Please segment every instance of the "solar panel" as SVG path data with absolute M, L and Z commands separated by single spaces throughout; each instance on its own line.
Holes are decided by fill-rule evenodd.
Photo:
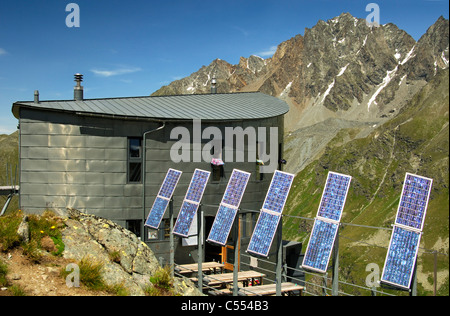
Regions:
M 251 174 L 246 172 L 235 169 L 232 174 L 229 181 L 222 200 L 222 203 L 238 208 L 242 199 L 244 192 Z
M 274 175 L 263 205 L 263 209 L 275 212 L 281 214 L 283 210 L 285 204 L 295 175 L 279 171 L 275 171 Z
M 176 222 L 174 226 L 173 233 L 180 236 L 185 237 L 185 238 L 189 236 L 189 231 L 196 214 L 209 178 L 210 172 L 198 169 L 196 169 L 193 175 L 188 189 L 184 200 L 177 218 Z
M 411 285 L 411 282 L 417 257 L 418 249 L 420 243 L 421 233 L 416 231 L 406 229 L 398 226 L 394 226 L 392 235 L 382 275 L 381 281 L 404 289 L 409 289 Z
M 175 189 L 181 176 L 182 172 L 174 169 L 169 169 L 164 180 L 159 192 L 150 211 L 147 219 L 144 225 L 154 229 L 158 229 L 163 216 L 171 199 Z
M 159 197 L 157 197 L 154 202 L 153 206 L 145 224 L 145 225 L 155 229 L 158 229 L 162 218 L 169 203 L 169 200 Z
M 333 220 L 338 222 L 340 221 L 352 177 L 332 172 L 329 172 L 326 184 L 323 193 L 321 201 L 318 212 L 318 216 L 327 219 Z
M 184 201 L 182 205 L 176 222 L 173 231 L 173 233 L 179 235 L 183 237 L 188 237 L 189 230 L 191 226 L 193 219 L 194 219 L 199 206 L 198 204 L 186 201 Z
M 339 225 L 339 223 L 316 219 L 314 225 L 310 240 L 305 254 L 302 266 L 318 272 L 326 273 L 329 261 L 337 234 Z
M 226 243 L 232 226 L 248 182 L 250 178 L 251 174 L 237 169 L 234 169 L 224 194 L 215 219 L 207 240 L 207 241 L 219 244 L 224 246 Z
M 194 201 L 192 202 L 200 203 L 201 200 L 208 181 L 209 180 L 210 172 L 204 171 L 205 170 L 196 169 L 191 180 L 185 199 L 185 200 Z
M 213 225 L 209 234 L 208 241 L 216 243 L 225 246 L 227 242 L 228 237 L 236 216 L 238 209 L 229 207 L 222 205 L 220 205 L 219 210 L 214 221 Z
M 158 194 L 158 196 L 164 197 L 170 200 L 172 196 L 176 186 L 181 176 L 182 172 L 177 170 L 171 169 L 169 169 L 167 174 Z
M 419 230 L 423 229 L 424 222 L 433 180 L 419 176 L 407 173 L 405 177 L 401 198 L 397 213 L 395 224 L 404 226 Z
M 270 212 L 270 213 L 263 210 L 260 214 L 247 250 L 247 252 L 257 255 L 267 257 L 269 253 L 279 222 L 281 218 L 280 214 Z
M 267 257 L 269 253 L 281 216 L 295 175 L 276 170 L 274 174 L 259 217 L 249 244 L 247 251 L 252 254 Z

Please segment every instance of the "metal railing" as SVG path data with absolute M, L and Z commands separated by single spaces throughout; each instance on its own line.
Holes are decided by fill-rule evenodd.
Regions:
M 256 270 L 267 274 L 264 278 L 264 284 L 280 284 L 286 280 L 304 286 L 303 294 L 310 296 L 358 296 L 362 295 L 371 296 L 391 296 L 404 295 L 406 291 L 400 291 L 389 287 L 384 288 L 377 285 L 370 287 L 365 284 L 359 284 L 354 280 L 347 280 L 339 270 L 344 267 L 339 267 L 339 244 L 337 244 L 336 258 L 331 265 L 332 273 L 321 274 L 309 271 L 300 267 L 288 267 L 285 262 L 281 262 L 281 257 L 277 255 L 275 262 L 262 258 L 256 258 L 257 262 L 264 263 L 267 267 L 256 266 L 251 264 L 251 256 L 242 252 L 239 254 L 241 258 L 240 262 L 241 270 Z M 224 293 L 236 295 L 244 295 L 239 291 L 240 283 L 235 277 L 227 292 L 212 286 L 209 286 L 207 282 L 203 282 L 204 277 L 214 281 L 214 275 L 204 275 L 200 272 L 198 286 L 200 291 L 206 290 L 209 295 L 223 295 Z M 448 254 L 420 247 L 419 254 L 432 254 L 434 258 L 434 295 L 436 295 L 438 282 L 437 275 L 437 266 L 438 256 L 443 256 L 448 258 Z M 388 245 L 379 245 L 364 241 L 359 240 L 355 240 L 340 231 L 338 238 L 344 239 L 367 246 L 379 248 L 388 249 Z M 349 223 L 341 223 L 341 226 L 357 227 L 366 229 L 383 230 L 391 231 L 393 228 L 379 227 Z M 305 217 L 286 215 L 282 217 L 314 221 L 314 219 Z M 409 295 L 417 295 L 417 282 L 413 282 L 415 287 L 410 290 Z M 294 277 L 295 273 L 305 275 L 305 278 Z M 281 266 L 281 270 L 280 278 L 278 281 L 276 275 Z M 246 287 L 245 292 L 252 293 L 252 287 Z M 257 212 L 252 210 L 241 210 L 241 212 Z M 277 243 L 282 242 L 278 235 L 278 238 Z M 200 262 L 198 271 L 201 271 L 201 262 Z M 203 205 L 207 207 L 213 207 L 213 205 Z M 234 249 L 239 249 L 238 245 L 236 244 Z M 182 276 L 180 273 L 174 273 L 178 276 Z M 337 266 L 332 265 L 337 261 Z M 279 290 L 276 295 L 280 295 Z M 245 222 L 241 226 L 245 226 Z M 280 249 L 279 244 L 277 249 Z M 276 277 L 269 277 L 273 275 Z

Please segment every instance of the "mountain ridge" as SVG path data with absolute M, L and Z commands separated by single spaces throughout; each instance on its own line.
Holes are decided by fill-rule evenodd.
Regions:
M 290 107 L 290 111 L 285 117 L 285 133 L 299 135 L 293 142 L 308 143 L 313 139 L 295 133 L 307 127 L 320 130 L 331 119 L 336 123 L 343 122 L 342 127 L 349 125 L 360 125 L 361 129 L 360 137 L 367 135 L 377 126 L 386 122 L 396 116 L 401 108 L 434 77 L 439 69 L 447 69 L 449 57 L 448 32 L 448 21 L 441 16 L 417 42 L 407 33 L 391 23 L 376 27 L 368 27 L 364 19 L 359 19 L 346 12 L 339 16 L 326 21 L 320 20 L 314 27 L 305 29 L 304 35 L 297 35 L 279 44 L 273 56 L 266 59 L 257 56 L 241 57 L 238 64 L 232 65 L 225 61 L 218 59 L 189 76 L 161 88 L 151 95 L 202 93 L 210 93 L 210 81 L 215 76 L 218 82 L 218 92 L 258 91 L 283 99 Z M 322 146 L 314 147 L 308 152 L 301 153 L 299 146 L 286 144 L 292 149 L 286 160 L 297 160 L 296 164 L 288 164 L 287 171 L 295 173 L 301 171 L 308 161 L 323 150 Z M 327 139 L 332 139 L 341 128 L 336 128 L 323 135 Z M 309 157 L 303 161 L 298 161 L 297 156 Z

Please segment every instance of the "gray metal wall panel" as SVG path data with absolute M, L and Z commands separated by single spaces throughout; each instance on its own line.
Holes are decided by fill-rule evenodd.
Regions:
M 21 146 L 30 147 L 43 147 L 47 148 L 48 146 L 48 135 L 22 135 L 21 140 Z
M 104 173 L 90 172 L 85 172 L 85 182 L 86 184 L 95 185 L 105 185 L 105 175 Z
M 89 160 L 104 160 L 105 158 L 105 153 L 106 149 L 104 148 L 84 148 L 85 152 L 85 158 Z

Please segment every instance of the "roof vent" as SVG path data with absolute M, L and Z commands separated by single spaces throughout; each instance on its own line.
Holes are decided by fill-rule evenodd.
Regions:
M 211 81 L 211 94 L 216 94 L 217 92 L 217 81 L 215 77 L 213 77 Z
M 83 86 L 81 86 L 81 82 L 83 81 L 83 75 L 78 73 L 74 75 L 75 79 L 74 81 L 78 84 L 74 87 L 74 100 L 77 101 L 82 101 L 83 99 Z
M 40 91 L 36 90 L 34 92 L 34 103 L 37 104 L 39 103 L 39 92 Z

